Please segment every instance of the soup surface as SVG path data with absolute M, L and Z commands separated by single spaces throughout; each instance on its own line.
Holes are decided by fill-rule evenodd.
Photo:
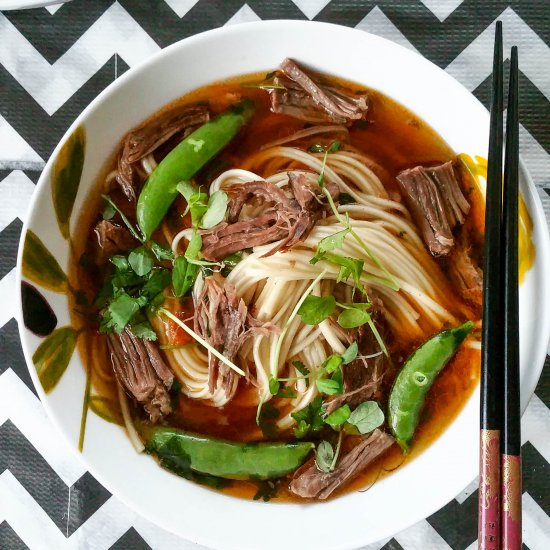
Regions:
M 443 139 L 414 114 L 379 92 L 316 74 L 313 80 L 337 99 L 346 91 L 360 111 L 341 121 L 315 103 L 292 105 L 292 81 L 286 72 L 248 75 L 197 89 L 146 120 L 114 153 L 83 208 L 70 269 L 71 284 L 85 291 L 72 305 L 73 322 L 83 328 L 79 351 L 91 377 L 90 409 L 125 428 L 139 451 L 142 442 L 161 464 L 181 475 L 239 497 L 284 500 L 321 499 L 364 488 L 415 458 L 453 421 L 479 380 L 479 344 L 475 327 L 436 374 L 439 358 L 429 353 L 414 368 L 418 384 L 396 378 L 410 355 L 435 335 L 480 317 L 479 276 L 483 202 L 475 181 Z M 206 444 L 218 439 L 233 442 L 281 442 L 271 459 L 280 465 L 285 459 L 276 454 L 304 441 L 314 443 L 289 471 L 272 476 L 256 471 L 225 474 L 198 464 L 194 448 L 176 445 L 178 432 L 204 435 Z M 204 134 L 195 134 L 222 114 L 239 112 L 244 100 L 253 101 L 253 112 L 231 140 L 189 177 L 183 149 L 169 192 L 182 182 L 161 221 L 147 235 L 148 205 L 145 195 L 170 172 L 164 169 L 184 142 L 199 151 L 228 128 L 219 126 Z M 407 193 L 407 187 L 422 196 L 417 178 L 427 178 L 436 190 L 429 200 L 436 204 L 448 191 L 436 169 L 447 166 L 458 185 L 462 213 L 443 205 L 441 217 L 447 216 L 447 240 L 440 236 L 429 211 Z M 391 409 L 392 391 L 398 387 L 414 401 L 411 440 L 400 439 L 402 409 Z M 358 464 L 351 459 L 362 444 L 373 455 Z M 167 429 L 172 438 L 151 443 L 159 426 Z M 190 253 L 195 235 L 200 235 L 199 253 Z M 322 490 L 312 489 L 306 475 L 322 484 Z M 417 391 L 433 373 L 427 392 Z M 156 276 L 155 296 L 146 290 Z M 376 453 L 377 437 L 385 442 L 382 451 Z M 290 101 L 278 113 L 277 102 Z M 224 450 L 217 459 L 230 462 Z M 150 372 L 140 364 L 144 356 Z

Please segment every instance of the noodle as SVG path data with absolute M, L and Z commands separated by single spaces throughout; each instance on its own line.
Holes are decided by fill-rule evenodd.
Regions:
M 302 169 L 312 183 L 316 182 L 320 172 L 324 170 L 325 181 L 336 183 L 342 191 L 352 196 L 357 203 L 338 206 L 338 213 L 349 215 L 354 231 L 376 258 L 370 257 L 354 239 L 348 237 L 335 253 L 364 261 L 361 281 L 371 297 L 380 297 L 385 305 L 381 312 L 395 335 L 405 341 L 421 338 L 447 324 L 456 322 L 456 306 L 451 302 L 448 284 L 436 263 L 428 254 L 404 204 L 390 198 L 378 176 L 370 167 L 374 163 L 363 154 L 345 150 L 329 154 L 323 169 L 324 154 L 314 154 L 295 148 L 278 146 L 286 140 L 279 140 L 275 145 L 261 150 L 244 160 L 242 169 L 229 169 L 213 180 L 209 191 L 227 190 L 234 185 L 264 180 L 281 188 L 288 185 L 288 170 Z M 282 430 L 290 427 L 293 421 L 291 414 L 309 404 L 319 394 L 314 381 L 318 369 L 330 354 L 342 354 L 348 345 L 343 330 L 329 318 L 316 326 L 305 325 L 298 315 L 286 326 L 308 285 L 324 270 L 323 280 L 313 288 L 313 294 L 324 295 L 340 292 L 350 300 L 352 288 L 351 281 L 336 283 L 341 267 L 323 260 L 314 266 L 309 262 L 322 239 L 344 229 L 343 225 L 332 215 L 317 223 L 305 240 L 286 252 L 264 257 L 277 243 L 256 247 L 237 264 L 227 277 L 227 283 L 232 285 L 259 321 L 269 322 L 287 331 L 278 350 L 279 336 L 272 333 L 257 333 L 249 344 L 239 350 L 237 364 L 256 366 L 250 374 L 252 383 L 258 387 L 258 402 L 264 403 L 273 398 L 269 390 L 270 376 L 299 379 L 286 383 L 298 393 L 277 423 Z M 208 355 L 196 347 L 167 351 L 171 366 L 182 383 L 184 393 L 190 397 L 208 400 L 217 408 L 228 402 L 219 384 L 214 393 L 208 389 Z M 184 229 L 171 237 L 172 250 L 177 253 L 181 239 L 190 239 L 191 229 Z M 305 383 L 292 361 L 301 361 L 311 372 L 310 384 Z M 398 292 L 388 286 L 387 273 L 376 263 L 377 258 L 399 286 Z M 200 278 L 194 290 L 194 297 L 200 295 Z

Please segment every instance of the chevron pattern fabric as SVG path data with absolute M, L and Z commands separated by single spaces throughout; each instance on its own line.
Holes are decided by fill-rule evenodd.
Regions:
M 342 24 L 378 34 L 417 51 L 451 74 L 486 105 L 490 90 L 490 60 L 494 21 L 498 18 L 504 22 L 506 50 L 513 39 L 521 51 L 521 153 L 535 181 L 547 216 L 550 221 L 550 7 L 548 0 L 248 0 L 74 0 L 66 4 L 39 9 L 0 13 L 0 274 L 0 549 L 165 549 L 198 550 L 198 546 L 167 533 L 130 510 L 91 476 L 57 433 L 37 397 L 25 364 L 14 319 L 16 304 L 15 268 L 18 240 L 35 184 L 49 155 L 71 122 L 98 93 L 132 66 L 175 41 L 211 28 L 261 19 L 311 19 Z M 524 492 L 524 544 L 531 550 L 550 549 L 550 357 L 523 420 Z M 370 545 L 369 549 L 413 550 L 420 549 L 475 549 L 477 542 L 477 480 L 473 480 L 455 499 L 433 515 L 389 539 Z

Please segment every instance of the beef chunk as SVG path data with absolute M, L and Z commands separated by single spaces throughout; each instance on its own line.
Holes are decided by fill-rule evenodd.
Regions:
M 397 176 L 397 182 L 415 222 L 420 229 L 426 245 L 434 256 L 447 256 L 454 245 L 454 239 L 452 231 L 457 225 L 463 223 L 470 207 L 462 192 L 452 161 L 443 164 L 435 167 L 427 167 L 420 166 L 400 172 Z
M 169 414 L 172 410 L 168 391 L 172 385 L 174 377 L 161 356 L 157 345 L 153 342 L 141 339 L 132 334 L 133 333 L 127 328 L 120 334 L 110 332 L 107 336 L 108 347 L 113 368 L 117 379 L 127 394 L 144 407 L 152 422 L 157 422 L 161 416 Z
M 209 120 L 209 109 L 203 105 L 194 105 L 192 106 L 180 106 L 162 114 L 154 120 L 131 132 L 126 136 L 118 163 L 117 181 L 126 197 L 130 200 L 135 201 L 139 177 L 133 164 L 154 151 L 169 140 L 173 136 L 182 132 L 189 128 L 202 124 Z
M 355 444 L 350 450 L 341 454 L 336 467 L 332 472 L 324 472 L 318 469 L 313 458 L 296 471 L 289 487 L 291 492 L 302 498 L 309 498 L 326 499 L 335 491 L 351 481 L 362 472 L 394 443 L 394 438 L 377 428 L 371 435 L 356 439 Z
M 96 263 L 99 265 L 106 263 L 113 255 L 128 251 L 139 244 L 137 240 L 130 233 L 127 228 L 118 225 L 108 220 L 102 220 L 95 226 L 94 231 L 96 237 L 95 248 L 95 253 Z
M 324 83 L 318 78 L 309 75 L 293 61 L 287 57 L 280 66 L 281 70 L 274 79 L 274 84 L 279 87 L 270 90 L 271 102 L 271 110 L 276 113 L 283 113 L 313 123 L 322 123 L 326 122 L 345 123 L 364 118 L 368 109 L 368 96 L 364 93 L 356 94 L 338 85 Z
M 303 172 L 289 172 L 289 185 L 294 197 L 289 198 L 283 191 L 273 184 L 263 181 L 254 182 L 233 186 L 230 191 L 230 197 L 228 213 L 228 222 L 222 222 L 210 230 L 202 232 L 202 256 L 208 260 L 218 261 L 235 252 L 281 240 L 279 244 L 268 252 L 265 256 L 269 256 L 278 251 L 286 251 L 297 243 L 306 239 L 317 220 L 321 217 L 326 207 L 320 188 L 314 189 Z M 266 204 L 266 208 L 255 218 L 240 220 L 239 218 L 244 205 L 250 200 Z M 334 185 L 326 185 L 332 195 L 337 198 L 339 192 Z

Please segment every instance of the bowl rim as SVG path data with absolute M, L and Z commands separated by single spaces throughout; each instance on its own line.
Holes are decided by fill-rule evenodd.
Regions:
M 219 36 L 242 33 L 259 28 L 278 27 L 285 29 L 305 27 L 314 25 L 335 32 L 353 33 L 360 36 L 368 35 L 373 42 L 378 42 L 381 48 L 396 48 L 406 52 L 420 63 L 429 64 L 437 70 L 442 78 L 446 78 L 470 93 L 462 84 L 419 53 L 408 49 L 387 39 L 361 30 L 332 23 L 296 20 L 264 20 L 211 29 L 185 38 L 160 50 L 143 61 L 132 66 L 126 73 L 115 80 L 92 100 L 69 127 L 53 151 L 42 172 L 36 186 L 21 233 L 19 244 L 16 270 L 17 300 L 16 319 L 18 323 L 20 339 L 26 363 L 37 392 L 49 418 L 70 448 L 89 472 L 114 496 L 118 498 L 130 508 L 165 529 L 174 532 L 173 527 L 163 521 L 161 517 L 154 517 L 139 504 L 129 499 L 117 489 L 113 489 L 112 483 L 80 452 L 63 427 L 63 423 L 52 409 L 48 398 L 39 382 L 32 360 L 32 353 L 25 341 L 24 333 L 26 329 L 23 321 L 21 292 L 22 274 L 22 253 L 25 236 L 32 222 L 32 214 L 38 210 L 37 204 L 40 192 L 48 183 L 49 174 L 62 146 L 75 129 L 101 104 L 109 100 L 116 90 L 139 73 L 144 73 L 161 59 L 175 51 L 192 45 L 197 42 Z M 536 262 L 542 262 L 542 268 L 546 273 L 550 273 L 550 239 L 541 202 L 532 179 L 525 166 L 520 160 L 520 167 L 533 208 L 530 212 L 535 227 L 541 223 L 546 230 L 541 233 L 542 242 L 538 245 Z M 422 512 L 398 526 L 398 530 L 404 529 L 435 512 L 456 496 L 463 487 L 461 486 L 446 502 L 423 507 Z M 545 316 L 541 334 L 546 336 L 546 342 L 539 342 L 536 363 L 541 365 L 537 380 L 540 376 L 550 336 L 550 311 Z M 220 539 L 207 533 L 196 531 L 188 534 L 189 540 L 215 548 L 220 548 Z M 333 549 L 355 548 L 365 543 L 365 538 L 358 538 L 336 546 L 326 546 L 327 550 Z M 528 399 L 522 401 L 522 413 L 535 390 L 529 390 Z M 239 548 L 255 548 L 247 540 Z M 478 393 L 479 385 L 464 406 Z M 472 95 L 473 99 L 486 111 L 488 123 L 488 113 L 478 100 Z M 543 289 L 548 299 L 548 285 L 544 285 Z M 389 536 L 397 532 L 394 528 L 384 536 Z M 236 498 L 224 495 L 229 503 Z M 238 548 L 230 543 L 226 548 Z M 298 511 L 301 506 L 310 505 L 294 505 Z M 431 445 L 441 438 L 441 434 Z M 311 504 L 311 506 L 319 506 L 323 504 Z M 457 421 L 460 414 L 451 422 Z M 178 536 L 185 536 L 178 532 Z

